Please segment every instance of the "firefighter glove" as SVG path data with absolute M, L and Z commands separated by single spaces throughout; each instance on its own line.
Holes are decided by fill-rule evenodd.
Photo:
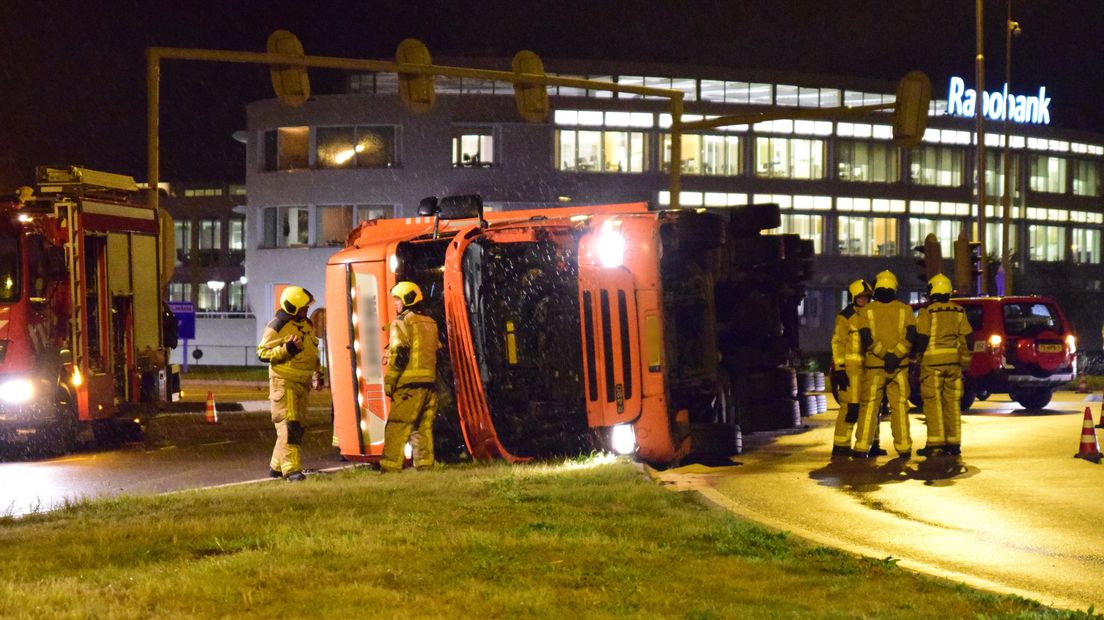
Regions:
M 384 388 L 385 396 L 390 397 L 393 395 L 394 389 L 393 385 L 388 382 L 384 382 Z
M 898 367 L 900 360 L 895 354 L 890 353 L 885 356 L 884 361 L 886 371 L 891 373 L 895 371 Z
M 845 371 L 841 370 L 835 370 L 832 374 L 832 383 L 840 390 L 849 390 L 849 379 Z

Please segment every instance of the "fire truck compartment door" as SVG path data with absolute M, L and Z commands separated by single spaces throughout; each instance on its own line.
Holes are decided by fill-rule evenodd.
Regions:
M 635 294 L 632 275 L 624 269 L 611 269 L 580 265 L 579 283 L 581 330 L 588 423 L 592 427 L 606 427 L 635 420 L 639 416 L 641 404 L 640 345 Z

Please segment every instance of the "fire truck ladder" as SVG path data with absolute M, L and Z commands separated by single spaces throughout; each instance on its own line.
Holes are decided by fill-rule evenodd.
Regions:
M 64 222 L 67 235 L 67 241 L 65 245 L 65 254 L 69 275 L 70 296 L 72 307 L 72 312 L 70 320 L 70 331 L 72 338 L 72 360 L 75 367 L 81 369 L 86 335 L 84 330 L 85 316 L 85 300 L 80 293 L 83 289 L 84 272 L 80 267 L 79 254 L 79 241 L 76 222 L 76 203 L 66 200 L 55 202 L 55 217 Z M 62 208 L 65 210 L 64 219 L 61 212 Z

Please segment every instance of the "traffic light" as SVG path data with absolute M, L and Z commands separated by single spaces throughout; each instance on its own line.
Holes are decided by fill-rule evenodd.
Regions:
M 412 111 L 416 113 L 423 113 L 429 111 L 435 103 L 434 74 L 408 73 L 399 72 L 399 92 L 401 100 Z M 422 65 L 432 65 L 431 56 L 425 44 L 415 38 L 407 38 L 400 43 L 396 51 L 396 61 L 401 64 Z
M 893 138 L 898 147 L 910 149 L 916 147 L 920 142 L 926 129 L 931 91 L 931 84 L 927 75 L 919 71 L 912 71 L 905 76 L 897 86 L 893 119 Z
M 963 294 L 975 294 L 979 289 L 979 280 L 981 273 L 981 242 L 969 242 L 963 233 L 955 242 L 955 287 Z
M 918 255 L 915 262 L 921 268 L 921 272 L 917 276 L 922 282 L 926 283 L 933 277 L 938 274 L 942 273 L 942 260 L 941 245 L 934 234 L 928 234 L 925 239 L 923 245 L 916 246 L 914 250 Z
M 515 99 L 519 113 L 527 122 L 543 122 L 549 114 L 549 99 L 546 85 L 526 82 L 518 81 L 514 83 Z M 517 53 L 512 61 L 512 69 L 515 74 L 525 74 L 541 76 L 545 75 L 543 63 L 537 54 L 528 50 L 524 50 Z
M 270 70 L 272 85 L 279 100 L 285 104 L 294 107 L 301 107 L 310 96 L 309 78 L 306 67 L 293 65 L 273 65 Z M 284 30 L 277 30 L 270 35 L 267 41 L 267 52 L 271 54 L 280 54 L 288 56 L 305 57 L 304 49 L 298 38 L 291 32 Z

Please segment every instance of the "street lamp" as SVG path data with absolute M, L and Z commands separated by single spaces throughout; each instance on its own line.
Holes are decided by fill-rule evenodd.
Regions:
M 220 292 L 224 287 L 226 283 L 224 281 L 212 280 L 206 283 L 208 287 L 213 291 L 214 297 L 214 311 L 218 312 L 221 308 L 220 299 Z
M 1011 259 L 1010 237 L 1011 223 L 1011 166 L 1009 120 L 1010 114 L 1006 113 L 1003 122 L 1003 163 L 1004 177 L 1002 201 L 1003 212 L 1002 231 L 1002 256 L 1003 284 L 1001 294 L 1006 295 L 1013 295 L 1014 268 Z M 1011 43 L 1013 36 L 1019 36 L 1022 32 L 1019 22 L 1011 20 L 1011 8 L 1012 0 L 1006 0 L 1006 21 L 1005 76 L 1006 92 L 1011 92 L 1010 80 L 1011 76 Z

